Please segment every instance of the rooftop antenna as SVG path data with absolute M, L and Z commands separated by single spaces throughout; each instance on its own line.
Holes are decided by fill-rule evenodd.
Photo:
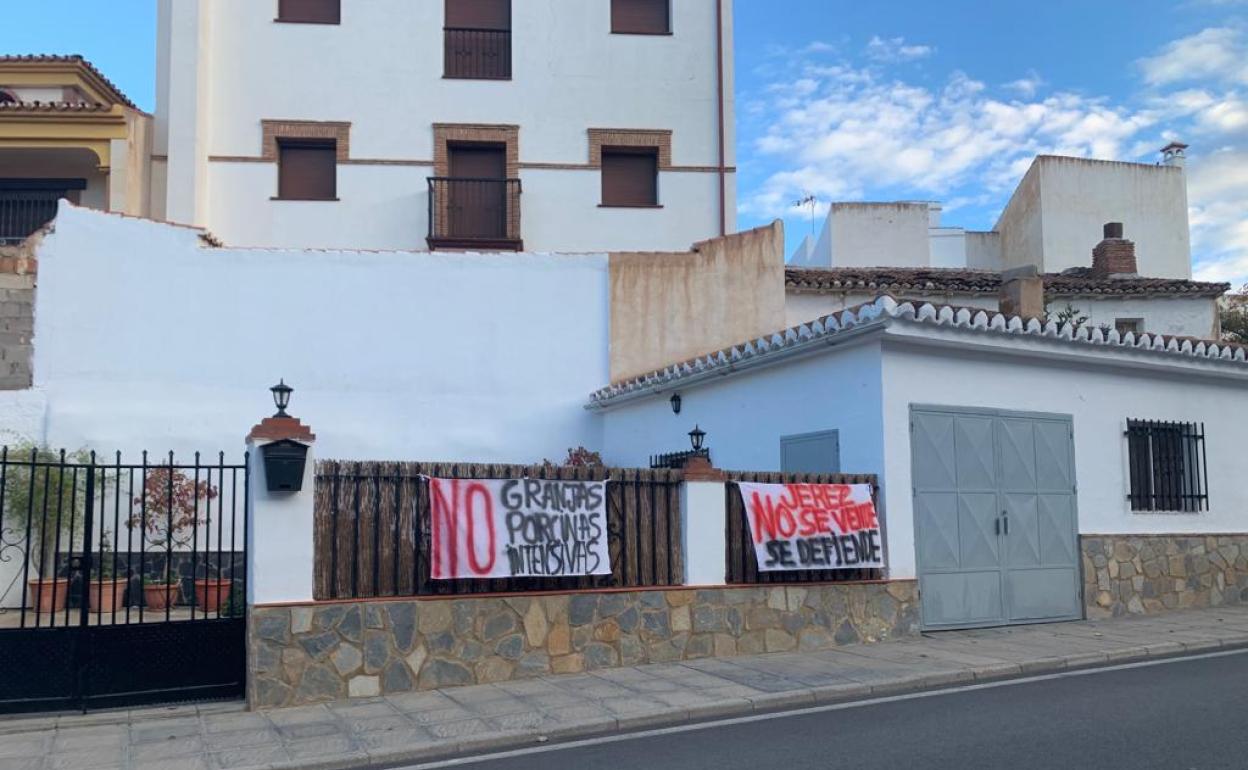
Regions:
M 806 191 L 801 199 L 793 202 L 793 206 L 799 208 L 805 206 L 809 206 L 809 214 L 811 234 L 813 238 L 815 229 L 814 224 L 816 206 L 818 201 L 817 197 L 812 193 Z

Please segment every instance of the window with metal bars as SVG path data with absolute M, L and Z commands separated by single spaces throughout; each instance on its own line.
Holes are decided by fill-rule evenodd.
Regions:
M 1191 423 L 1137 420 L 1128 420 L 1126 432 L 1130 483 L 1128 498 L 1132 511 L 1200 512 L 1208 509 L 1208 482 L 1207 477 L 1204 423 Z

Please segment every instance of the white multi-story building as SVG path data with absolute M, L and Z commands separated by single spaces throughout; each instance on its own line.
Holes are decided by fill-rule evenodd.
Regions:
M 878 267 L 1001 270 L 1033 264 L 1041 272 L 1057 273 L 1070 268 L 1086 266 L 1088 248 L 1099 240 L 1104 222 L 1120 222 L 1135 242 L 1140 275 L 1156 278 L 1190 279 L 1191 259 L 1183 144 L 1173 143 L 1162 149 L 1162 162 L 1156 165 L 1048 155 L 1037 156 L 1011 196 L 992 231 L 972 231 L 942 223 L 942 206 L 935 202 L 833 202 L 818 239 L 807 237 L 789 259 L 793 267 L 844 268 Z
M 252 246 L 394 249 L 673 250 L 736 229 L 731 0 L 159 0 L 157 92 L 152 211 L 164 219 L 207 227 L 227 243 Z

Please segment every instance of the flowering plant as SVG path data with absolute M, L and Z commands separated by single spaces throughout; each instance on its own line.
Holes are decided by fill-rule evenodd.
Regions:
M 138 506 L 138 512 L 133 511 L 126 523 L 130 529 L 140 528 L 150 545 L 161 547 L 171 545 L 183 547 L 191 543 L 197 527 L 211 525 L 208 513 L 211 501 L 219 496 L 218 489 L 206 481 L 193 480 L 180 470 L 166 466 L 152 469 L 147 475 L 142 494 L 133 499 L 134 506 Z

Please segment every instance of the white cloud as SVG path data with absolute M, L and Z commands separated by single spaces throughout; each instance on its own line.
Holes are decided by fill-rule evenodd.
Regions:
M 1158 55 L 1140 60 L 1140 65 L 1147 83 L 1156 86 L 1195 81 L 1213 81 L 1248 85 L 1248 39 L 1241 30 L 1228 27 L 1213 27 L 1167 44 Z
M 1214 27 L 1169 43 L 1139 63 L 1140 91 L 1120 101 L 1068 91 L 1052 91 L 1035 73 L 992 89 L 969 73 L 951 72 L 942 83 L 898 77 L 879 64 L 884 53 L 907 47 L 904 40 L 873 38 L 867 49 L 876 53 L 863 63 L 797 60 L 783 77 L 775 76 L 765 94 L 746 101 L 757 126 L 755 136 L 742 132 L 754 149 L 753 168 L 776 168 L 740 200 L 743 217 L 794 216 L 793 202 L 808 190 L 823 200 L 945 198 L 948 212 L 961 208 L 967 226 L 988 226 L 1035 156 L 1042 153 L 1152 162 L 1160 145 L 1173 140 L 1191 142 L 1188 165 L 1190 217 L 1195 277 L 1242 284 L 1248 276 L 1248 33 L 1231 27 Z
M 872 60 L 890 63 L 917 60 L 931 55 L 936 51 L 932 46 L 907 44 L 903 37 L 882 38 L 878 36 L 872 36 L 866 47 L 866 55 Z

